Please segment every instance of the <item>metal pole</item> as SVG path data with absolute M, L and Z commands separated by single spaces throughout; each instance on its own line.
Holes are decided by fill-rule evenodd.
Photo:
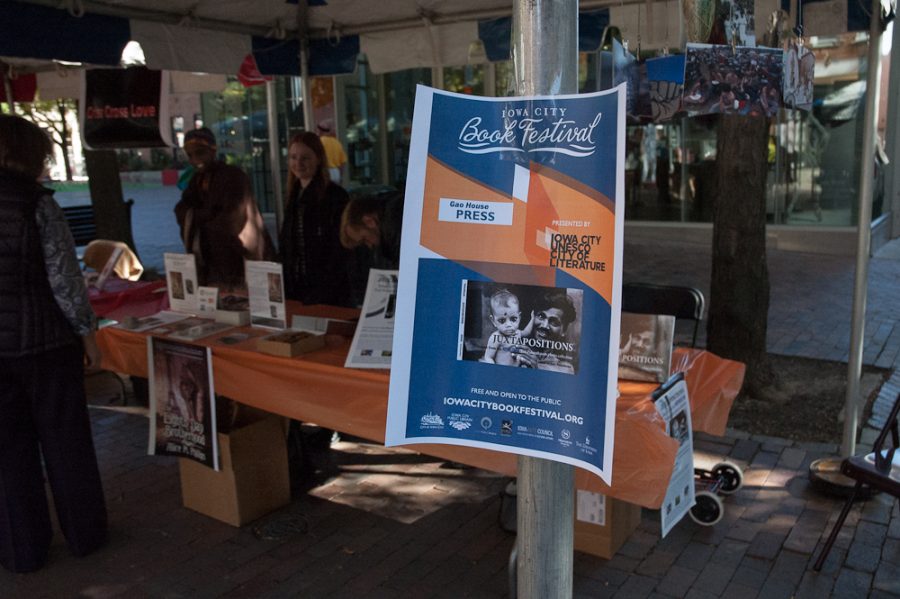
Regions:
M 310 76 L 309 73 L 309 56 L 308 15 L 309 9 L 308 4 L 308 0 L 299 0 L 297 11 L 297 33 L 300 51 L 301 89 L 303 105 L 304 127 L 305 131 L 315 131 L 315 126 L 312 106 Z
M 283 220 L 283 196 L 281 174 L 281 150 L 278 130 L 276 93 L 275 80 L 266 81 L 267 119 L 271 176 L 276 218 L 276 231 L 280 231 Z
M 520 597 L 542 599 L 573 596 L 573 556 L 574 468 L 570 465 L 537 458 L 521 456 L 518 461 L 517 526 L 518 535 L 517 588 Z M 551 95 L 577 92 L 578 0 L 513 0 L 512 52 L 516 89 L 519 95 Z
M 854 455 L 856 448 L 856 435 L 858 423 L 858 404 L 863 350 L 868 268 L 871 232 L 870 228 L 875 135 L 880 87 L 880 68 L 881 10 L 880 0 L 873 0 L 872 6 L 868 53 L 866 94 L 858 202 L 858 230 L 857 261 L 855 274 L 848 369 L 848 377 L 844 415 L 844 426 L 841 450 L 843 456 Z

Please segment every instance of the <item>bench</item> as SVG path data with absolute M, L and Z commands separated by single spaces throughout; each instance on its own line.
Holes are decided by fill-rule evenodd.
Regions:
M 84 246 L 97 238 L 97 229 L 95 219 L 95 214 L 93 205 L 79 205 L 77 206 L 62 207 L 62 209 L 75 242 L 76 247 Z
M 98 238 L 94 207 L 91 203 L 87 205 L 82 205 L 61 207 L 70 230 L 74 239 L 76 247 L 81 247 Z M 128 221 L 130 229 L 132 207 L 133 209 L 134 199 L 129 199 L 123 203 L 126 205 Z

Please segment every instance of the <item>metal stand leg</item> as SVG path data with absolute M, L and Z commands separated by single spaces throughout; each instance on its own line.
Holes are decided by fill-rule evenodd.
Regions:
M 814 566 L 815 571 L 820 571 L 831 549 L 842 526 L 862 485 L 861 481 L 857 483 L 844 506 Z
M 516 599 L 517 595 L 517 559 L 518 555 L 517 546 L 517 539 L 516 539 L 511 549 L 508 564 L 508 575 L 509 597 L 511 599 Z

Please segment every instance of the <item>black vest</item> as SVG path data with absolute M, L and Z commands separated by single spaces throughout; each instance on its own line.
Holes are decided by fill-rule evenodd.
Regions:
M 35 218 L 36 202 L 40 196 L 53 192 L 32 181 L 7 171 L 0 171 L 0 357 L 17 357 L 32 355 L 74 343 L 77 337 L 54 297 L 48 279 L 39 232 Z

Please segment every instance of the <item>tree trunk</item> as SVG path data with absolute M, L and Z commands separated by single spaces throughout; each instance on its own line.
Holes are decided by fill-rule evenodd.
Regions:
M 71 163 L 69 155 L 70 141 L 70 136 L 66 116 L 67 112 L 65 100 L 58 100 L 57 105 L 61 118 L 60 136 L 61 140 L 60 145 L 63 157 L 66 180 L 69 181 L 73 180 Z
M 113 150 L 85 150 L 85 164 L 89 180 L 89 186 L 99 238 L 125 242 L 137 254 L 132 234 L 131 206 L 123 201 L 123 195 L 116 155 Z
M 717 151 L 717 192 L 713 210 L 713 249 L 707 344 L 710 350 L 721 356 L 743 362 L 747 365 L 745 388 L 749 393 L 774 383 L 766 351 L 767 318 L 769 303 L 769 283 L 766 252 L 766 222 L 765 201 L 767 162 L 768 119 L 733 115 L 722 115 L 719 124 Z

